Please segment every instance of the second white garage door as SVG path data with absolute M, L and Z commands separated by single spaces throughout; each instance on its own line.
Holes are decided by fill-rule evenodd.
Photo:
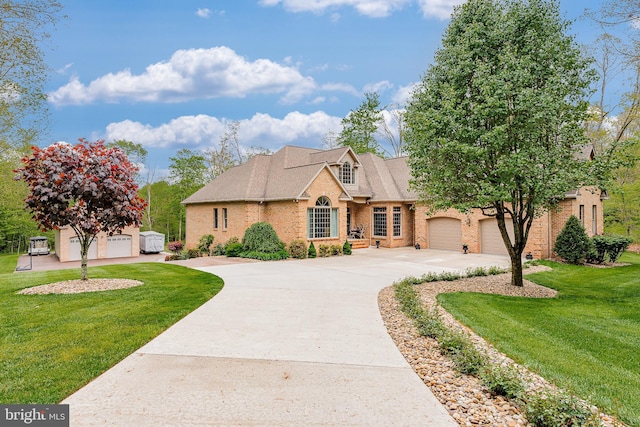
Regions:
M 508 255 L 506 247 L 503 240 L 495 218 L 480 220 L 481 234 L 481 252 L 489 254 Z M 507 231 L 512 241 L 514 236 L 511 218 L 506 218 Z
M 429 248 L 454 251 L 462 251 L 461 230 L 461 221 L 453 218 L 434 218 L 428 220 L 429 240 Z
M 130 257 L 132 253 L 132 235 L 114 235 L 107 237 L 107 258 Z

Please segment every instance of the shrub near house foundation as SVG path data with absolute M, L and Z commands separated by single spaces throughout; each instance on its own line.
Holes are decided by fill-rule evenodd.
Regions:
M 554 252 L 568 262 L 572 264 L 580 264 L 586 259 L 593 250 L 593 245 L 584 228 L 577 217 L 572 215 L 567 221 L 563 229 L 556 240 L 554 247 Z

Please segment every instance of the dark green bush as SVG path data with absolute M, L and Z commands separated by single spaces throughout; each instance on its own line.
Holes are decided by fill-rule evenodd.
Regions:
M 240 243 L 238 237 L 233 236 L 226 241 L 224 246 L 226 251 L 227 246 L 233 244 Z
M 243 245 L 240 243 L 227 243 L 226 247 L 226 251 L 225 253 L 227 257 L 238 257 L 243 251 Z
M 351 244 L 346 239 L 342 249 L 344 255 L 351 255 L 352 253 L 352 249 Z
M 199 241 L 198 248 L 198 249 L 202 255 L 211 255 L 212 249 L 211 247 L 214 241 L 214 236 L 210 234 L 207 234 L 202 236 Z
M 308 258 L 316 258 L 317 255 L 315 246 L 313 242 L 311 242 L 309 246 L 308 253 Z
M 245 232 L 242 242 L 243 252 L 277 253 L 284 248 L 284 244 L 281 242 L 271 224 L 264 222 L 259 222 L 251 225 Z
M 215 245 L 212 250 L 212 255 L 217 256 L 222 256 L 226 255 L 226 250 L 225 245 L 221 244 L 223 243 L 219 243 Z
M 606 261 L 613 262 L 617 261 L 622 254 L 633 241 L 630 237 L 618 235 L 605 235 L 601 236 L 594 236 L 592 240 L 595 250 L 596 255 L 593 260 L 589 260 L 596 263 L 602 263 Z
M 304 240 L 297 239 L 292 241 L 289 245 L 289 253 L 292 258 L 303 259 L 307 257 L 308 250 L 306 244 Z
M 242 252 L 238 255 L 243 258 L 247 258 L 256 259 L 264 261 L 270 261 L 288 259 L 290 254 L 284 249 L 277 252 L 270 253 L 251 251 L 253 252 Z
M 554 252 L 563 259 L 572 264 L 580 264 L 588 257 L 593 248 L 593 244 L 587 235 L 585 229 L 576 216 L 572 215 L 567 221 L 561 232 L 558 236 L 554 245 Z

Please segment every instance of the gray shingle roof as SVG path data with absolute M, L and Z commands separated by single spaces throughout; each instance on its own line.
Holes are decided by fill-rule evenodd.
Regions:
M 358 174 L 356 188 L 343 189 L 344 193 L 340 198 L 349 200 L 353 197 L 365 197 L 372 201 L 415 201 L 416 197 L 408 188 L 410 172 L 405 158 L 390 159 L 386 160 L 369 153 L 357 156 L 350 148 L 345 147 L 329 150 L 322 150 L 291 146 L 286 146 L 271 155 L 257 155 L 245 163 L 228 170 L 183 201 L 184 204 L 215 202 L 288 200 L 309 198 L 305 191 L 323 169 L 330 170 L 329 165 L 339 164 L 354 156 Z

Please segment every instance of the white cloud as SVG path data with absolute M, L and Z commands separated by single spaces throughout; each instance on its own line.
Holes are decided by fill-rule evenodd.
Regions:
M 357 10 L 360 14 L 371 17 L 383 17 L 387 16 L 394 10 L 400 9 L 405 5 L 411 2 L 411 0 L 260 0 L 260 4 L 264 6 L 275 6 L 281 3 L 286 10 L 292 12 L 304 12 L 323 13 L 326 9 L 344 6 L 350 6 Z M 333 20 L 336 18 L 334 13 L 331 18 Z
M 351 94 L 355 96 L 359 96 L 362 94 L 352 86 L 348 84 L 342 83 L 326 83 L 321 86 L 321 89 L 327 91 L 336 91 L 345 92 Z
M 126 139 L 141 144 L 146 147 L 166 147 L 185 146 L 193 149 L 202 148 L 217 144 L 221 135 L 225 132 L 227 120 L 205 115 L 180 117 L 155 127 L 150 125 L 128 120 L 109 124 L 106 129 L 105 140 Z M 309 114 L 304 114 L 296 111 L 288 114 L 281 119 L 262 113 L 255 114 L 252 118 L 240 121 L 239 138 L 243 146 L 261 146 L 271 148 L 278 148 L 287 143 L 308 144 L 320 147 L 322 138 L 329 130 L 339 131 L 341 127 L 341 118 L 332 116 L 320 111 Z
M 209 18 L 211 15 L 211 10 L 207 8 L 198 8 L 196 12 L 196 15 L 202 18 Z
M 260 0 L 261 6 L 276 6 L 281 4 L 285 10 L 295 13 L 304 12 L 310 12 L 320 14 L 329 9 L 334 9 L 340 7 L 352 7 L 362 15 L 375 18 L 386 17 L 395 11 L 403 8 L 407 5 L 415 3 L 419 6 L 426 18 L 431 17 L 435 17 L 439 19 L 449 19 L 455 5 L 461 4 L 466 0 Z M 336 22 L 341 16 L 334 12 L 331 16 L 332 22 Z
M 128 69 L 100 77 L 85 85 L 74 75 L 66 85 L 49 94 L 49 99 L 54 105 L 85 104 L 99 101 L 108 102 L 119 102 L 123 100 L 134 102 L 180 102 L 195 99 L 226 97 L 241 98 L 254 94 L 282 94 L 281 102 L 290 103 L 296 102 L 316 89 L 316 84 L 313 78 L 304 76 L 294 67 L 279 64 L 267 59 L 258 59 L 252 62 L 239 55 L 231 49 L 223 46 L 206 49 L 192 49 L 176 51 L 168 62 L 159 62 L 148 66 L 142 74 L 135 75 Z
M 66 74 L 69 69 L 75 64 L 72 63 L 68 63 L 70 64 L 67 64 L 63 67 L 57 70 L 56 69 L 56 73 L 64 75 L 65 74 Z
M 382 81 L 368 84 L 364 86 L 363 91 L 364 93 L 373 92 L 382 93 L 388 89 L 392 88 L 393 84 L 387 80 Z
M 413 91 L 416 86 L 416 83 L 413 83 L 406 86 L 401 86 L 392 97 L 392 102 L 396 105 L 405 106 L 410 98 Z
M 461 4 L 467 0 L 417 0 L 425 18 L 434 17 L 443 20 L 449 19 L 453 11 L 454 7 Z

